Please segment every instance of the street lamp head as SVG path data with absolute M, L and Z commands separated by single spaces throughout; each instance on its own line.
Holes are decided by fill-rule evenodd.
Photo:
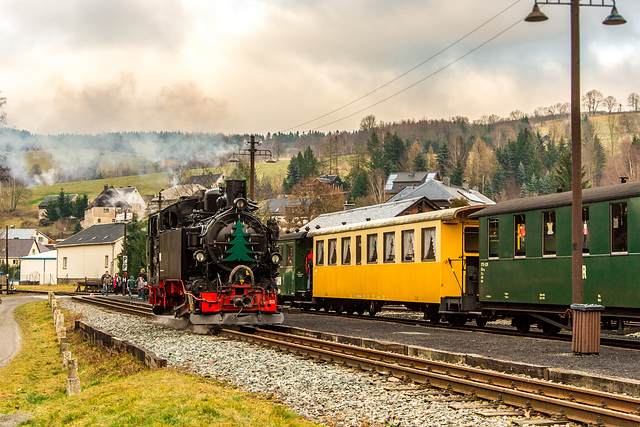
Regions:
M 269 159 L 266 160 L 266 163 L 276 163 L 277 161 L 271 156 L 270 155 Z
M 603 24 L 608 25 L 617 25 L 624 24 L 627 22 L 618 12 L 614 2 L 614 4 L 611 13 L 609 16 L 607 16 L 603 22 Z
M 540 22 L 548 20 L 548 18 L 540 9 L 537 3 L 537 1 L 534 5 L 532 12 L 529 13 L 525 19 L 526 22 Z
M 236 156 L 235 158 L 235 153 L 234 155 L 233 153 L 231 158 L 229 158 L 228 162 L 232 163 L 236 163 L 240 161 L 239 160 Z

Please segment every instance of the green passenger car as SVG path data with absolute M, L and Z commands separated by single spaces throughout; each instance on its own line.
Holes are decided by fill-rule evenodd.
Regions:
M 567 311 L 572 302 L 571 263 L 571 191 L 543 196 L 506 201 L 487 208 L 474 215 L 480 219 L 480 274 L 478 298 L 483 311 L 496 311 L 514 316 L 514 325 L 520 329 L 528 329 L 530 324 L 537 323 L 544 330 L 553 332 L 569 322 Z M 585 304 L 597 304 L 606 307 L 602 317 L 607 321 L 617 320 L 619 325 L 626 319 L 640 319 L 640 283 L 637 278 L 640 267 L 640 182 L 634 182 L 583 190 L 582 228 L 583 232 L 583 262 L 582 273 Z
M 290 303 L 294 301 L 305 301 L 311 298 L 310 274 L 307 273 L 307 258 L 312 250 L 312 239 L 306 238 L 307 231 L 293 233 L 281 234 L 277 243 L 283 256 L 283 261 L 279 269 L 280 280 L 279 289 L 279 303 Z

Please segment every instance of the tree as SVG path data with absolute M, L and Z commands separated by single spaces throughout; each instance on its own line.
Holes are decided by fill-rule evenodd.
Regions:
M 418 171 L 426 171 L 428 170 L 427 166 L 427 162 L 425 157 L 423 153 L 419 152 L 414 158 L 413 156 L 413 162 L 412 166 L 413 170 Z
M 9 212 L 14 212 L 21 201 L 27 197 L 28 193 L 28 189 L 22 180 L 10 176 L 3 184 L 2 191 L 2 197 L 0 198 L 3 202 L 5 209 Z
M 477 136 L 473 146 L 467 157 L 466 170 L 466 175 L 469 180 L 471 185 L 479 187 L 480 192 L 484 193 L 485 189 L 485 182 L 494 174 L 497 164 L 495 153 L 487 147 L 486 143 L 480 138 Z
M 56 199 L 51 199 L 48 203 L 45 209 L 44 215 L 47 220 L 52 223 L 57 221 L 60 217 L 59 211 L 58 208 L 58 200 Z
M 336 212 L 342 210 L 345 200 L 345 196 L 343 192 L 314 178 L 307 178 L 294 186 L 291 191 L 290 199 L 293 203 L 288 207 L 285 215 L 287 222 L 290 226 L 301 226 L 303 221 L 309 221 L 321 214 L 325 213 Z
M 371 170 L 383 169 L 385 164 L 385 159 L 383 150 L 379 138 L 375 130 L 371 133 L 371 137 L 367 141 L 367 151 L 370 157 L 370 162 L 369 166 Z
M 570 191 L 572 187 L 572 158 L 570 150 L 566 150 L 559 156 L 557 165 L 552 178 L 551 179 L 551 189 L 559 189 L 562 191 Z M 584 180 L 586 173 L 583 166 L 582 171 L 582 188 L 587 188 L 589 184 L 588 180 Z
M 619 106 L 619 104 L 615 97 L 611 96 L 607 96 L 604 100 L 603 102 L 606 108 L 608 113 L 610 114 L 614 112 L 615 108 Z
M 72 215 L 79 219 L 83 219 L 85 214 L 85 210 L 87 209 L 89 203 L 87 193 L 79 195 L 73 203 L 72 201 Z
M 456 163 L 456 164 L 451 173 L 451 177 L 450 177 L 452 185 L 461 186 L 463 182 L 464 169 L 461 158 L 460 157 Z
M 289 164 L 287 168 L 287 175 L 283 182 L 283 186 L 286 193 L 289 193 L 294 186 L 301 180 L 301 174 L 297 156 L 293 156 L 291 159 Z
M 234 228 L 234 231 L 231 235 L 235 237 L 228 243 L 232 246 L 224 252 L 230 255 L 220 261 L 239 261 L 252 262 L 257 260 L 250 255 L 255 252 L 248 247 L 251 243 L 247 239 L 247 235 L 244 231 L 244 227 L 239 218 Z
M 582 97 L 582 101 L 583 105 L 588 111 L 590 115 L 594 115 L 604 100 L 604 97 L 602 93 L 596 90 L 591 90 Z
M 392 170 L 397 171 L 402 170 L 402 165 L 406 157 L 406 148 L 404 143 L 400 137 L 395 133 L 392 135 L 389 131 L 385 134 L 383 148 L 385 160 L 385 164 L 383 168 L 388 175 Z
M 639 107 L 640 107 L 640 95 L 634 92 L 629 95 L 627 99 L 627 105 L 635 112 L 637 112 Z
M 304 163 L 304 167 L 305 171 L 302 175 L 303 178 L 308 177 L 316 177 L 319 173 L 319 160 L 316 158 L 312 149 L 309 145 L 305 150 L 303 155 Z
M 143 268 L 147 268 L 146 251 L 146 221 L 139 221 L 135 218 L 133 220 L 126 224 L 127 236 L 126 242 L 127 270 L 130 275 L 135 275 Z M 121 270 L 123 265 L 122 260 L 122 251 L 118 257 L 119 265 Z
M 61 189 L 58 198 L 57 203 L 58 211 L 60 218 L 66 218 L 72 216 L 72 204 L 69 198 L 65 193 L 63 189 Z
M 376 127 L 376 120 L 375 115 L 367 115 L 361 120 L 360 125 L 360 131 L 366 134 L 370 134 L 373 133 Z

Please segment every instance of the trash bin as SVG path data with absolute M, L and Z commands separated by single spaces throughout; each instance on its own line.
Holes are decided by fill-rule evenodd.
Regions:
M 599 354 L 600 348 L 601 314 L 605 307 L 597 304 L 572 304 L 570 307 L 573 314 L 573 323 L 572 350 L 576 355 L 595 354 Z

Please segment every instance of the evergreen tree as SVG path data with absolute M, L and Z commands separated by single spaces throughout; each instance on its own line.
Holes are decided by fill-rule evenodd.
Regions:
M 450 153 L 448 144 L 444 143 L 439 148 L 436 154 L 436 158 L 439 168 L 440 174 L 443 176 L 447 175 L 451 169 Z
M 565 150 L 559 157 L 553 176 L 551 179 L 551 189 L 561 189 L 561 191 L 570 191 L 572 187 L 572 158 L 570 150 Z M 584 180 L 586 173 L 583 165 L 582 172 L 582 188 L 587 188 L 589 184 L 588 180 Z
M 521 161 L 518 166 L 516 177 L 516 182 L 521 186 L 526 182 L 527 178 L 527 177 L 524 165 Z
M 283 182 L 283 186 L 286 193 L 289 193 L 292 188 L 301 180 L 301 174 L 300 169 L 298 164 L 298 160 L 297 156 L 293 156 L 288 166 L 287 171 L 287 175 Z
M 46 207 L 44 215 L 47 219 L 47 220 L 51 222 L 56 222 L 59 218 L 60 220 L 60 216 L 58 208 L 58 199 L 51 199 L 48 203 Z
M 232 246 L 224 252 L 230 255 L 221 261 L 244 261 L 251 262 L 256 260 L 249 255 L 255 252 L 249 248 L 250 243 L 247 239 L 247 235 L 244 231 L 243 223 L 238 219 L 234 231 L 231 235 L 235 237 L 228 243 Z
M 78 196 L 74 202 L 72 202 L 72 215 L 79 219 L 84 219 L 85 210 L 89 205 L 87 193 Z
M 126 254 L 128 259 L 127 263 L 128 273 L 136 277 L 139 271 L 143 268 L 147 269 L 146 250 L 146 230 L 142 227 L 146 226 L 146 222 L 134 220 L 126 224 L 127 230 L 127 247 Z M 122 266 L 122 252 L 118 257 L 119 265 Z
M 309 145 L 304 152 L 304 159 L 307 176 L 305 177 L 316 177 L 319 173 L 319 160 L 316 158 L 312 149 Z
M 350 195 L 352 200 L 358 199 L 358 198 L 366 196 L 368 192 L 369 182 L 369 174 L 363 167 L 356 176 L 352 187 Z
M 416 156 L 413 161 L 413 170 L 416 171 L 427 171 L 427 164 L 426 159 L 423 153 L 421 152 L 416 155 Z
M 396 171 L 401 170 L 402 161 L 403 161 L 406 155 L 406 148 L 405 144 L 399 136 L 395 133 L 392 135 L 388 130 L 384 138 L 383 148 L 385 161 L 383 169 L 388 175 L 391 171 Z
M 384 152 L 382 146 L 380 142 L 377 134 L 374 129 L 371 135 L 371 137 L 367 142 L 367 150 L 370 156 L 370 161 L 369 166 L 371 170 L 384 169 L 385 165 L 385 161 Z
M 460 157 L 456 163 L 456 164 L 451 173 L 451 183 L 452 185 L 461 186 L 463 182 L 464 167 L 462 163 L 462 159 Z
M 306 162 L 303 156 L 302 152 L 299 151 L 296 157 L 301 179 L 303 179 L 309 176 L 309 174 Z
M 58 198 L 58 210 L 60 218 L 66 218 L 72 216 L 73 212 L 72 211 L 72 204 L 69 198 L 65 193 L 63 189 L 61 189 Z

